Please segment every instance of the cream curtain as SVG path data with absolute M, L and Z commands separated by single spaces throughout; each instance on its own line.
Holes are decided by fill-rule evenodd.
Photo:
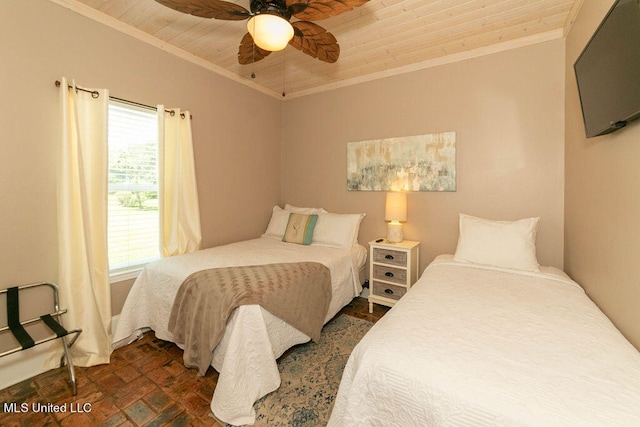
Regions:
M 199 207 L 192 141 L 190 112 L 186 111 L 182 112 L 177 108 L 166 112 L 163 105 L 158 105 L 159 140 L 160 198 L 161 244 L 163 258 L 191 252 L 201 248 L 201 233 Z
M 68 89 L 68 81 L 63 77 L 60 92 L 61 122 L 61 141 L 59 149 L 57 187 L 58 213 L 58 284 L 60 288 L 61 305 L 69 310 L 64 320 L 67 327 L 81 327 L 83 331 L 71 351 L 74 364 L 85 366 L 108 363 L 111 350 L 111 302 L 109 278 L 107 243 L 107 189 L 108 155 L 107 123 L 109 94 L 106 89 L 96 90 L 97 96 L 75 89 L 75 81 L 71 82 L 72 89 Z M 49 354 L 46 364 L 50 367 L 56 366 L 59 361 L 59 354 Z

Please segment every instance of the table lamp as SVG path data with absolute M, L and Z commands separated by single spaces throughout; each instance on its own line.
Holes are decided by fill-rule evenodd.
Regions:
M 407 198 L 406 193 L 400 192 L 388 192 L 386 195 L 385 220 L 389 221 L 387 235 L 387 241 L 395 243 L 401 242 L 403 239 L 402 222 L 406 222 L 407 218 Z

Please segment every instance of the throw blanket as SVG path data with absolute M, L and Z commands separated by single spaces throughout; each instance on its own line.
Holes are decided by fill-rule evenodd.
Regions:
M 186 367 L 197 367 L 200 375 L 204 375 L 211 363 L 213 351 L 223 336 L 227 322 L 233 310 L 241 305 L 259 304 L 272 314 L 309 336 L 318 342 L 331 299 L 331 280 L 329 268 L 319 263 L 311 262 L 302 262 L 216 268 L 196 272 L 187 277 L 180 287 L 174 301 L 168 327 L 174 336 L 174 342 L 184 348 L 184 362 Z

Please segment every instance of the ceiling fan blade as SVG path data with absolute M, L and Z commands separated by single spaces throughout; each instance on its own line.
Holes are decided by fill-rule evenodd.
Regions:
M 238 62 L 243 65 L 251 64 L 260 60 L 267 56 L 272 52 L 260 48 L 254 44 L 253 39 L 249 33 L 246 33 L 244 37 L 242 38 L 238 53 Z
M 251 14 L 247 9 L 237 4 L 221 0 L 154 0 L 163 5 L 183 13 L 205 18 L 211 18 L 225 20 L 243 20 L 248 18 Z
M 368 2 L 370 0 L 286 0 L 286 6 L 293 16 L 301 20 L 315 21 L 338 15 L 344 12 L 351 10 Z
M 333 35 L 317 24 L 305 21 L 297 21 L 292 23 L 294 30 L 294 35 L 289 44 L 307 54 L 313 57 L 329 63 L 333 63 L 337 61 L 340 53 L 340 49 L 336 39 Z

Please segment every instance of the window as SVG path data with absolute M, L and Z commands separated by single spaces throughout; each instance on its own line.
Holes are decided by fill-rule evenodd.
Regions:
M 158 124 L 156 111 L 121 102 L 109 100 L 109 121 L 108 134 L 109 156 L 108 195 L 108 251 L 111 280 L 122 280 L 130 276 L 126 273 L 137 272 L 145 263 L 160 258 L 159 243 L 160 228 L 158 202 L 158 170 L 157 166 L 158 152 Z

